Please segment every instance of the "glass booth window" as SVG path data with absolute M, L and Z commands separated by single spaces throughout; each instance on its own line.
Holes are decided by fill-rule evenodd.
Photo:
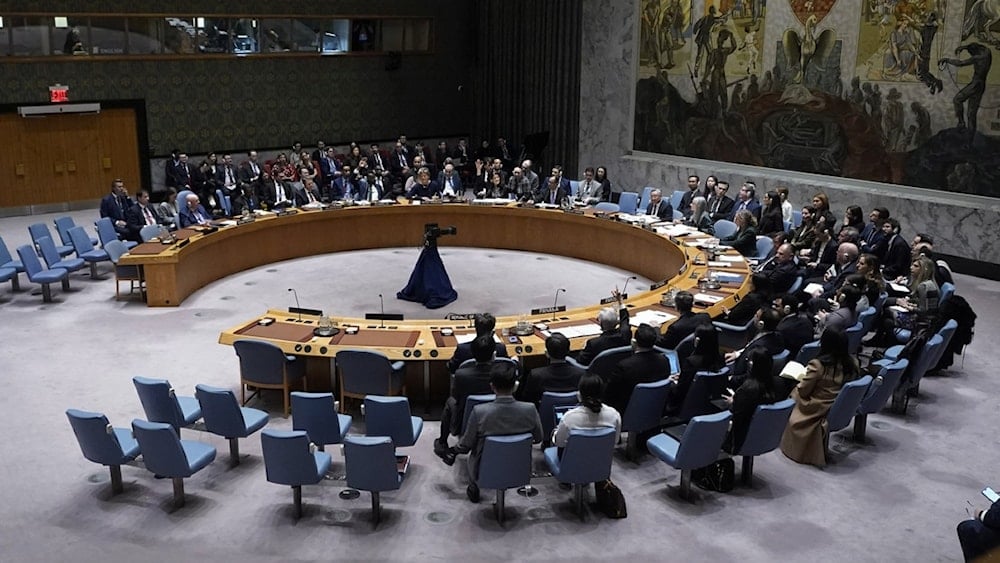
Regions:
M 127 49 L 126 36 L 126 19 L 110 17 L 95 17 L 90 19 L 89 26 L 89 39 L 85 52 L 95 55 L 122 55 L 130 52 L 143 53 L 148 51 L 137 51 L 133 49 Z
M 162 44 L 162 52 L 169 54 L 192 54 L 198 52 L 198 30 L 196 26 L 196 17 L 179 17 L 151 18 L 130 18 L 130 31 L 147 37 L 151 40 L 157 36 Z M 134 36 L 130 39 L 142 40 Z M 137 32 L 133 27 L 138 25 Z M 131 52 L 138 52 L 133 48 Z M 161 35 L 153 35 L 157 32 Z

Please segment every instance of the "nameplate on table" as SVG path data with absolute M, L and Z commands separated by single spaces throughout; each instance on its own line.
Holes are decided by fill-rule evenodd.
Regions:
M 323 316 L 323 311 L 321 310 L 308 308 L 294 307 L 289 307 L 288 310 L 290 314 L 306 315 L 317 316 Z
M 566 311 L 566 305 L 559 305 L 561 306 L 532 309 L 530 314 L 533 315 L 547 314 L 549 313 L 562 312 Z
M 585 214 L 583 210 L 582 209 L 570 208 L 566 208 L 562 210 L 565 211 L 563 212 L 570 214 L 583 215 Z
M 365 313 L 365 320 L 396 321 L 404 321 L 404 315 L 399 313 Z
M 446 316 L 446 320 L 452 321 L 469 320 L 475 320 L 477 313 L 450 313 Z
M 190 241 L 190 239 L 184 239 L 177 244 L 176 248 L 180 249 L 181 248 L 185 247 Z
M 285 208 L 280 208 L 275 210 L 275 213 L 277 216 L 294 215 L 298 213 L 298 210 Z
M 619 299 L 614 296 L 610 296 L 600 300 L 600 304 L 604 305 L 616 302 Z M 622 300 L 628 299 L 628 293 L 620 295 Z
M 249 217 L 242 217 L 236 221 L 236 225 L 241 225 L 249 223 L 253 223 L 255 220 L 255 218 L 251 216 Z
M 665 279 L 654 283 L 650 285 L 650 291 L 654 291 L 659 289 L 667 285 L 668 281 L 669 280 Z

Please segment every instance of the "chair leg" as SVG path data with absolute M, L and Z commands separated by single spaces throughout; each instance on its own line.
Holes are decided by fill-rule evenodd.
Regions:
M 494 511 L 498 522 L 502 525 L 505 519 L 505 489 L 498 489 L 497 492 L 496 502 L 494 506 Z
M 742 465 L 741 478 L 743 486 L 751 486 L 753 476 L 754 456 L 748 456 L 744 455 L 742 458 Z
M 854 421 L 853 438 L 855 442 L 865 442 L 866 438 L 867 414 L 856 414 Z
M 233 467 L 239 465 L 240 461 L 239 443 L 238 438 L 229 438 L 230 462 L 230 466 Z
M 626 443 L 626 458 L 630 461 L 636 462 L 637 457 L 637 449 L 638 433 L 634 431 L 629 431 Z
M 293 503 L 294 505 L 296 518 L 298 519 L 302 517 L 302 495 L 301 486 L 292 486 L 293 492 Z
M 20 291 L 19 277 L 19 273 L 15 273 L 13 277 L 11 279 L 11 288 L 12 292 Z
M 376 526 L 380 523 L 381 517 L 380 492 L 376 491 L 372 491 L 371 494 L 372 510 L 372 514 L 371 519 L 374 526 Z
M 586 493 L 586 488 L 588 488 L 590 484 L 584 484 L 578 483 L 573 485 L 574 489 L 575 501 L 576 509 L 581 521 L 585 521 L 585 516 L 584 497 Z
M 689 500 L 691 497 L 691 470 L 682 470 L 681 473 L 680 485 L 679 494 L 682 499 Z
M 65 291 L 69 291 L 70 289 L 70 284 L 68 274 L 67 277 L 62 280 L 61 281 L 61 285 L 63 290 Z
M 183 478 L 173 478 L 173 500 L 175 508 L 179 508 L 185 506 L 185 501 L 184 482 Z
M 43 302 L 47 303 L 52 302 L 52 296 L 50 286 L 48 283 L 42 285 Z
M 113 465 L 109 466 L 110 472 L 110 476 L 112 488 L 112 492 L 116 494 L 123 492 L 123 485 L 122 478 L 121 469 L 120 465 Z
M 97 264 L 96 262 L 91 262 L 89 263 L 90 269 L 90 275 L 92 279 L 97 279 L 98 275 Z

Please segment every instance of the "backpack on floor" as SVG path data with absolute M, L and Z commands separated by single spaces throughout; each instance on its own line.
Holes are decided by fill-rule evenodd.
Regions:
M 693 470 L 691 474 L 692 481 L 699 487 L 706 490 L 721 492 L 729 492 L 734 488 L 735 474 L 735 462 L 730 457 L 718 460 L 711 465 L 700 469 Z

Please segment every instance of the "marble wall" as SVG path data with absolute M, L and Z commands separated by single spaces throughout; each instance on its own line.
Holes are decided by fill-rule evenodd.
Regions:
M 638 0 L 583 0 L 583 36 L 589 39 L 581 44 L 580 167 L 606 165 L 616 190 L 637 191 L 648 184 L 669 191 L 684 188 L 688 174 L 715 175 L 735 183 L 752 177 L 761 191 L 781 185 L 789 187 L 792 202 L 797 206 L 808 202 L 814 192 L 821 190 L 829 194 L 835 212 L 840 213 L 849 204 L 856 203 L 867 211 L 874 206 L 885 206 L 900 220 L 907 236 L 923 231 L 935 235 L 937 252 L 978 261 L 995 270 L 1000 260 L 1000 201 L 990 198 L 888 184 L 884 184 L 704 160 L 632 152 L 633 112 L 637 47 Z M 769 28 L 772 16 L 768 13 Z

